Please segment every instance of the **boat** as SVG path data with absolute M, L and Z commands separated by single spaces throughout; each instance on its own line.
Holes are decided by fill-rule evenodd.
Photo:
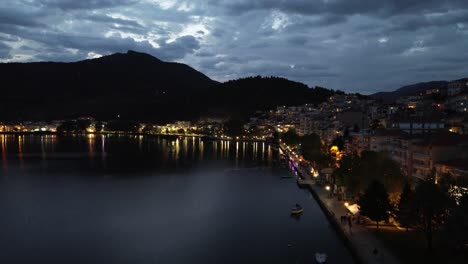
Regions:
M 315 253 L 315 258 L 316 262 L 320 264 L 322 263 L 326 263 L 327 257 L 328 256 L 324 253 Z
M 303 213 L 304 209 L 298 204 L 296 204 L 293 208 L 292 206 L 291 213 L 292 214 L 299 214 Z

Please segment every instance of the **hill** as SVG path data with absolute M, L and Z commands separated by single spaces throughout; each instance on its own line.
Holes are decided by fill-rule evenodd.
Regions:
M 67 117 L 96 115 L 101 118 L 110 118 L 118 114 L 129 117 L 139 114 L 146 115 L 148 109 L 141 109 L 151 105 L 155 105 L 183 95 L 189 93 L 194 93 L 218 84 L 203 74 L 186 65 L 178 63 L 164 62 L 147 54 L 130 51 L 125 54 L 119 53 L 99 58 L 71 63 L 43 62 L 33 63 L 12 63 L 0 64 L 0 71 L 2 75 L 2 81 L 9 85 L 4 85 L 0 97 L 0 120 L 13 118 L 36 119 L 67 118 Z M 149 115 L 153 112 L 150 107 Z
M 335 92 L 320 87 L 310 88 L 304 84 L 281 78 L 272 77 L 268 78 L 256 77 L 247 78 L 220 83 L 212 80 L 205 75 L 184 64 L 164 62 L 147 54 L 130 51 L 124 54 L 118 53 L 100 58 L 69 63 L 51 62 L 19 63 L 6 63 L 0 64 L 2 79 L 5 84 L 0 95 L 0 120 L 45 120 L 75 118 L 82 116 L 92 116 L 98 119 L 112 119 L 119 115 L 123 119 L 164 122 L 179 119 L 193 119 L 199 116 L 214 113 L 246 115 L 255 110 L 273 108 L 279 105 L 290 105 L 308 103 L 319 103 Z
M 265 77 L 258 76 L 254 77 L 243 78 L 236 80 L 232 80 L 211 88 L 206 91 L 201 99 L 205 104 L 210 106 L 209 112 L 237 112 L 243 114 L 249 114 L 250 111 L 273 109 L 280 105 L 299 105 L 309 103 L 317 104 L 325 101 L 336 92 L 334 91 L 320 87 L 310 88 L 305 84 L 278 77 Z
M 432 81 L 430 82 L 425 82 L 404 86 L 394 91 L 390 92 L 381 92 L 370 95 L 372 98 L 377 99 L 383 100 L 385 102 L 392 102 L 396 101 L 399 97 L 403 96 L 418 95 L 423 92 L 429 89 L 433 89 L 437 88 L 442 89 L 447 89 L 448 81 Z

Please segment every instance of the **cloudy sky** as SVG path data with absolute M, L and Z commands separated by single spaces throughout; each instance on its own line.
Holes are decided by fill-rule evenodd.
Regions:
M 270 75 L 281 76 L 306 83 L 311 86 L 319 85 L 351 92 L 373 93 L 377 91 L 392 90 L 402 85 L 431 80 L 447 80 L 468 77 L 468 0 L 189 0 L 0 0 L 0 61 L 75 61 L 130 50 L 146 52 L 164 60 L 186 63 L 219 81 L 254 75 Z

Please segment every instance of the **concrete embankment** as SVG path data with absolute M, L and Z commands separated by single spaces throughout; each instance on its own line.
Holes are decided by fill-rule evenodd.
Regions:
M 339 223 L 335 213 L 326 206 L 322 199 L 317 193 L 314 189 L 313 185 L 316 184 L 311 180 L 307 180 L 303 179 L 303 173 L 299 172 L 299 176 L 297 180 L 299 187 L 308 189 L 321 208 L 328 220 L 330 224 L 336 232 L 350 252 L 356 264 L 364 264 L 363 258 L 359 254 L 357 249 L 349 239 L 344 231 L 343 226 Z
M 352 255 L 356 263 L 363 264 L 372 264 L 376 263 L 396 264 L 401 262 L 394 256 L 394 254 L 385 247 L 365 226 L 356 224 L 351 226 L 347 223 L 341 223 L 341 216 L 346 216 L 348 212 L 346 208 L 342 202 L 330 197 L 330 192 L 321 186 L 317 185 L 308 172 L 295 167 L 298 176 L 297 183 L 299 187 L 308 189 L 321 208 L 330 223 Z M 282 148 L 282 151 L 287 154 L 291 161 L 297 162 L 296 158 L 289 153 L 286 149 Z

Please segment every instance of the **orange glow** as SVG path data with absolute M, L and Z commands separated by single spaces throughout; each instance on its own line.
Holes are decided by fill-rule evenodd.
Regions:
M 7 150 L 6 141 L 6 137 L 5 135 L 1 135 L 0 139 L 1 141 L 1 146 L 2 158 L 4 165 L 5 166 L 6 166 L 7 156 Z
M 338 146 L 335 145 L 331 147 L 330 150 L 331 153 L 335 153 L 339 152 L 339 150 Z

